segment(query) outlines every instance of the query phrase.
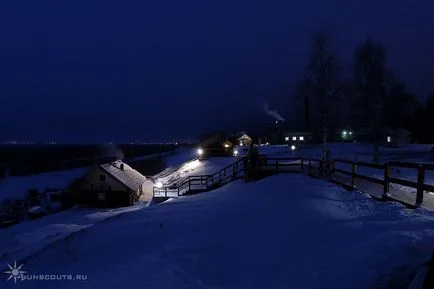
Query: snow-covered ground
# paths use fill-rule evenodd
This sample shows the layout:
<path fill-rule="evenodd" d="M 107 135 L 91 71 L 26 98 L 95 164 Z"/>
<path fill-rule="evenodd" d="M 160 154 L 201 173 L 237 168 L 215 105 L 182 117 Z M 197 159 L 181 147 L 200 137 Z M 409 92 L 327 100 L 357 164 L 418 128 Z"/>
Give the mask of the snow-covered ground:
<path fill-rule="evenodd" d="M 20 288 L 149 288 L 335 288 L 406 288 L 398 286 L 409 281 L 421 264 L 428 261 L 434 248 L 434 216 L 422 210 L 410 211 L 395 203 L 379 203 L 360 193 L 348 192 L 331 184 L 299 174 L 281 174 L 252 183 L 237 181 L 215 191 L 173 200 L 154 206 L 123 214 L 116 218 L 111 218 L 62 241 L 57 242 L 25 261 L 22 269 L 28 274 L 87 274 L 87 281 L 47 281 L 27 280 L 19 284 Z M 16 288 L 12 281 L 2 278 L 0 288 Z M 13 262 L 15 257 L 11 254 L 8 262 Z"/>
<path fill-rule="evenodd" d="M 191 159 L 189 161 L 174 169 L 165 170 L 164 172 L 157 175 L 153 177 L 154 180 L 168 186 L 174 184 L 181 182 L 186 178 L 190 176 L 199 176 L 210 175 L 215 173 L 227 166 L 235 162 L 240 159 L 237 157 L 216 157 L 199 161 L 198 159 Z"/>
<path fill-rule="evenodd" d="M 104 220 L 128 212 L 139 210 L 147 206 L 147 203 L 142 202 L 130 207 L 114 209 L 97 209 L 75 208 L 44 217 L 37 220 L 21 223 L 5 229 L 0 230 L 0 263 L 9 262 L 11 259 L 16 260 L 22 260 L 27 258 L 33 254 L 45 248 L 49 245 L 70 235 L 77 232 L 88 228 Z"/>
<path fill-rule="evenodd" d="M 24 198 L 27 191 L 31 189 L 43 190 L 48 189 L 63 189 L 75 179 L 83 176 L 87 168 L 76 168 L 78 169 L 73 169 L 47 173 L 38 174 L 26 176 L 11 176 L 4 179 L 0 179 L 0 203 L 6 199 L 20 199 Z"/>
<path fill-rule="evenodd" d="M 385 162 L 393 160 L 398 161 L 429 161 L 429 153 L 433 145 L 417 144 L 410 144 L 410 145 L 398 148 L 392 148 L 380 147 L 380 161 Z M 372 159 L 373 146 L 369 144 L 359 143 L 329 143 L 330 157 L 333 159 L 337 158 L 344 159 L 362 161 L 371 161 Z M 298 157 L 321 158 L 322 155 L 321 146 L 317 145 L 315 146 L 301 147 L 298 151 L 292 152 L 289 146 L 262 146 L 258 147 L 261 154 L 276 157 Z"/>

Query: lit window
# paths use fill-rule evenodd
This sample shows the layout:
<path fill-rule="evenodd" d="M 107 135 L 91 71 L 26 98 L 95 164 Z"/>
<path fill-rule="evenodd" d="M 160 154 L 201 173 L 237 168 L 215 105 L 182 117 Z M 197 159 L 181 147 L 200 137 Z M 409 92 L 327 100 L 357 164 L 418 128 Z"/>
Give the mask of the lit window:
<path fill-rule="evenodd" d="M 293 141 L 296 141 L 297 139 L 296 135 L 295 137 L 294 135 L 292 138 Z"/>
<path fill-rule="evenodd" d="M 387 142 L 390 143 L 391 141 L 391 137 L 389 136 L 387 136 Z"/>
<path fill-rule="evenodd" d="M 299 139 L 300 141 L 304 141 L 304 137 L 302 136 L 300 136 Z"/>
<path fill-rule="evenodd" d="M 285 141 L 289 141 L 289 137 L 285 137 Z"/>

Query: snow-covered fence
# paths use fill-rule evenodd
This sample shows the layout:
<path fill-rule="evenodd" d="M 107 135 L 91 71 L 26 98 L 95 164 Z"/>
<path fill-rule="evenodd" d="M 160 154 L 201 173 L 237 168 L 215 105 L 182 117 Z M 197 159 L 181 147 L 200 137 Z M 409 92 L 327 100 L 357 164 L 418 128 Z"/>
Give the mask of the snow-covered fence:
<path fill-rule="evenodd" d="M 261 157 L 259 160 L 258 165 L 260 170 L 265 171 L 269 170 L 278 171 L 304 171 L 305 160 L 303 158 L 291 157 L 284 158 L 268 157 Z"/>
<path fill-rule="evenodd" d="M 278 172 L 306 172 L 311 176 L 323 178 L 350 189 L 357 189 L 369 194 L 379 200 L 390 200 L 397 201 L 411 207 L 418 207 L 422 205 L 427 208 L 434 209 L 434 185 L 427 182 L 425 176 L 427 171 L 434 172 L 434 164 L 401 162 L 393 161 L 386 163 L 375 163 L 342 159 L 336 159 L 329 161 L 314 158 L 288 157 L 282 158 L 261 156 L 256 162 L 252 163 L 248 159 L 243 158 L 211 175 L 195 176 L 190 176 L 172 186 L 153 187 L 153 197 L 178 197 L 190 193 L 210 190 L 230 182 L 245 175 L 249 176 L 253 171 L 263 176 Z M 404 171 L 408 169 L 416 169 L 417 180 L 408 180 L 409 176 L 397 177 L 391 173 Z M 414 192 L 407 190 L 414 188 Z M 246 162 L 249 167 L 244 167 Z"/>
<path fill-rule="evenodd" d="M 191 193 L 203 191 L 207 191 L 220 186 L 228 183 L 240 178 L 244 176 L 244 163 L 245 159 L 242 158 L 237 161 L 225 167 L 219 171 L 215 173 L 210 175 L 196 176 L 190 176 L 186 178 L 174 185 L 170 186 L 154 187 L 153 190 L 153 196 L 166 198 L 171 197 L 177 197 Z"/>
<path fill-rule="evenodd" d="M 376 163 L 352 161 L 341 159 L 335 159 L 333 162 L 333 182 L 356 189 L 362 189 L 377 198 L 383 200 L 392 200 L 400 202 L 413 207 L 418 207 L 424 204 L 424 198 L 426 198 L 425 205 L 434 209 L 434 199 L 431 194 L 434 190 L 434 186 L 425 182 L 425 176 L 427 171 L 434 171 L 434 164 L 424 163 L 418 163 L 391 161 L 383 164 Z M 408 180 L 409 176 L 397 177 L 392 175 L 392 168 L 399 172 L 403 169 L 416 169 L 417 181 Z M 415 189 L 415 193 L 407 190 L 409 188 Z M 346 165 L 346 168 L 342 168 L 342 165 Z"/>

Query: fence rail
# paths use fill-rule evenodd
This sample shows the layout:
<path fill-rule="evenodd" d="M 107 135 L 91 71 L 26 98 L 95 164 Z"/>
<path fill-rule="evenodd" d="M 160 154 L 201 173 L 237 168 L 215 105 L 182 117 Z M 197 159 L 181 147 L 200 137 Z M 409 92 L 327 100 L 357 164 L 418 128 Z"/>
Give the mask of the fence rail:
<path fill-rule="evenodd" d="M 176 184 L 161 187 L 161 188 L 153 187 L 153 193 L 154 197 L 162 197 L 166 198 L 171 197 L 177 197 L 188 194 L 193 192 L 206 191 L 212 188 L 217 187 L 243 177 L 244 167 L 244 162 L 245 158 L 241 158 L 235 162 L 221 169 L 214 174 L 198 176 L 189 176 L 183 179 Z"/>
<path fill-rule="evenodd" d="M 380 197 L 384 199 L 392 199 L 397 201 L 406 203 L 407 205 L 419 207 L 423 204 L 425 191 L 428 192 L 434 192 L 434 186 L 425 182 L 426 171 L 434 171 L 434 164 L 426 163 L 418 163 L 397 161 L 393 161 L 383 164 L 364 162 L 353 161 L 337 159 L 338 160 L 334 160 L 334 164 L 342 163 L 351 165 L 351 171 L 338 168 L 334 168 L 334 173 L 340 173 L 351 177 L 351 186 L 357 189 L 357 179 L 363 180 L 383 186 L 383 191 Z M 416 199 L 414 204 L 409 203 L 393 196 L 390 192 L 390 184 L 395 184 L 416 189 Z M 390 172 L 392 167 L 396 168 L 417 169 L 417 181 L 412 181 L 407 179 L 391 176 Z M 376 178 L 368 175 L 362 174 L 357 170 L 362 167 L 383 170 L 383 178 Z M 409 194 L 407 191 L 405 194 Z"/>
<path fill-rule="evenodd" d="M 360 161 L 355 161 L 344 159 L 335 159 L 330 161 L 314 158 L 280 157 L 267 157 L 261 156 L 255 166 L 262 172 L 272 171 L 273 172 L 307 172 L 309 175 L 328 179 L 336 183 L 350 188 L 359 189 L 362 182 L 371 183 L 381 187 L 381 189 L 377 190 L 374 197 L 386 200 L 395 200 L 413 207 L 417 207 L 423 205 L 425 192 L 434 192 L 434 185 L 426 183 L 425 176 L 427 171 L 434 171 L 434 164 L 393 161 L 384 164 Z M 181 196 L 193 191 L 208 190 L 214 187 L 222 185 L 240 177 L 244 175 L 244 157 L 236 162 L 211 175 L 197 176 L 190 176 L 182 180 L 179 184 L 173 187 L 154 188 L 154 196 L 166 197 L 175 196 Z M 391 193 L 390 188 L 392 184 L 396 184 L 416 189 L 416 198 L 414 204 L 407 200 L 409 196 L 403 199 Z M 391 168 L 396 168 L 417 169 L 417 181 L 400 178 L 391 175 Z M 382 172 L 380 177 L 376 177 L 371 174 L 361 172 L 361 168 L 373 169 Z M 343 182 L 338 179 L 340 175 L 346 176 L 347 182 Z M 348 166 L 346 169 L 338 166 L 343 164 Z M 405 192 L 407 195 L 411 193 Z"/>

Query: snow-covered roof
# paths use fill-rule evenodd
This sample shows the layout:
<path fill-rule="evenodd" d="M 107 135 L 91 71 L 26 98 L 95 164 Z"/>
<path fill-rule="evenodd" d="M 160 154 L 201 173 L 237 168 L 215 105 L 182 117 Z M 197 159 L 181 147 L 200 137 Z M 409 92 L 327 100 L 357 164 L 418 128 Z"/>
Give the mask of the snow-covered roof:
<path fill-rule="evenodd" d="M 102 169 L 115 178 L 123 184 L 130 189 L 135 191 L 146 181 L 146 177 L 123 162 L 119 160 L 114 162 L 100 165 L 101 170 Z M 121 167 L 123 164 L 123 170 Z"/>

